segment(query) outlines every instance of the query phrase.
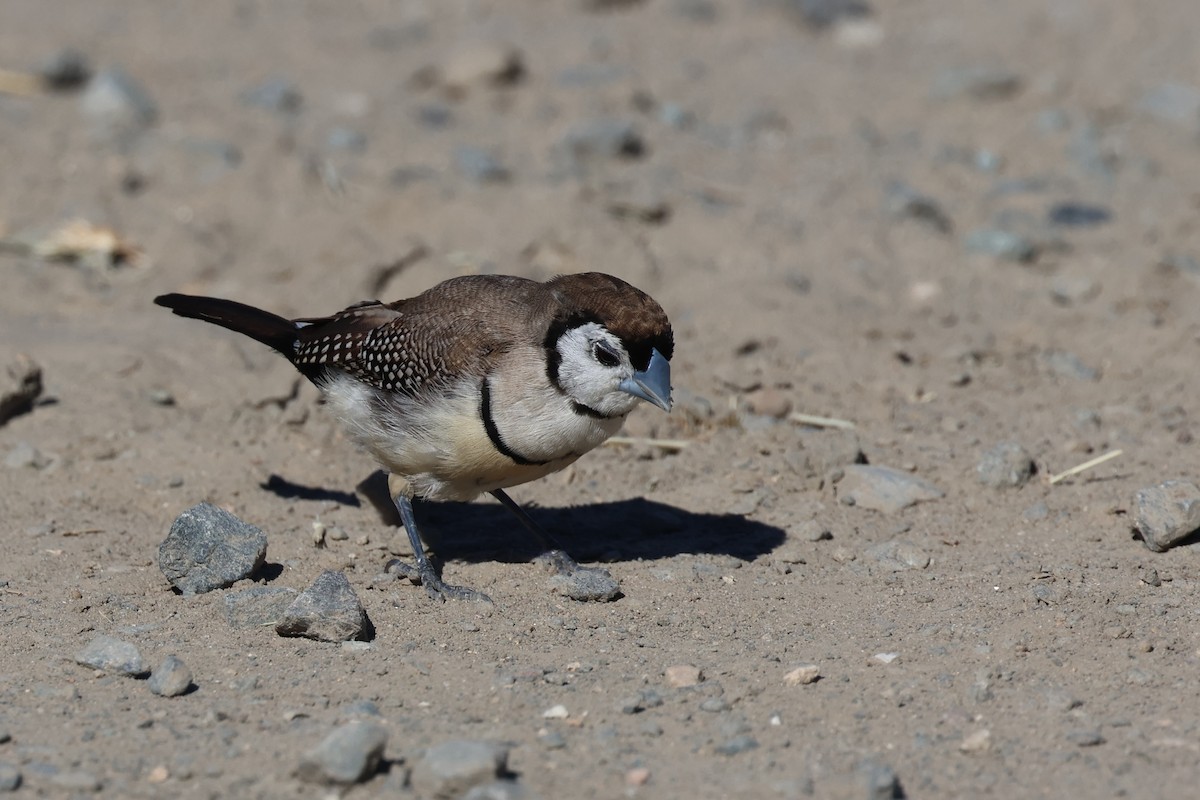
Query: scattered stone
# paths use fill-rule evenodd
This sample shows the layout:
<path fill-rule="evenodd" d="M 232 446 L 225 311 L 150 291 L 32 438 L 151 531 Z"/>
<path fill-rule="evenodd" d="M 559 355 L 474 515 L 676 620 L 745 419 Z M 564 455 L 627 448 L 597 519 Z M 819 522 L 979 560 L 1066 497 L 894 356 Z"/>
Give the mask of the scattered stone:
<path fill-rule="evenodd" d="M 38 73 L 45 87 L 55 91 L 67 91 L 76 89 L 86 84 L 93 74 L 87 55 L 71 48 L 66 48 L 54 54 L 39 68 Z"/>
<path fill-rule="evenodd" d="M 253 587 L 242 591 L 227 593 L 224 598 L 226 615 L 229 625 L 235 628 L 273 627 L 278 624 L 289 607 L 299 594 L 296 590 L 284 587 Z"/>
<path fill-rule="evenodd" d="M 229 586 L 252 575 L 264 562 L 268 539 L 260 529 L 213 505 L 203 502 L 185 511 L 175 520 L 167 537 L 159 547 L 158 560 L 160 569 L 171 583 L 185 595 L 198 594 Z"/>
<path fill-rule="evenodd" d="M 1110 222 L 1112 218 L 1112 211 L 1102 206 L 1073 202 L 1065 202 L 1053 205 L 1047 213 L 1047 219 L 1050 224 L 1062 227 L 1096 227 Z"/>
<path fill-rule="evenodd" d="M 496 158 L 489 152 L 480 148 L 469 146 L 460 146 L 455 149 L 454 154 L 455 165 L 460 174 L 472 182 L 480 184 L 502 182 L 508 180 L 510 176 L 509 170 Z"/>
<path fill-rule="evenodd" d="M 461 95 L 474 86 L 488 86 L 497 87 L 515 84 L 521 79 L 525 72 L 522 54 L 518 49 L 507 43 L 492 41 L 477 41 L 463 44 L 449 55 L 440 70 L 440 83 L 450 94 Z"/>
<path fill-rule="evenodd" d="M 552 750 L 556 750 L 565 748 L 567 744 L 566 737 L 559 731 L 543 730 L 538 733 L 537 737 L 540 744 L 547 749 Z"/>
<path fill-rule="evenodd" d="M 1156 485 L 1138 490 L 1134 495 L 1133 500 L 1135 525 L 1147 547 L 1156 552 L 1163 552 L 1200 529 L 1200 488 L 1190 481 L 1169 480 Z"/>
<path fill-rule="evenodd" d="M 16 766 L 4 762 L 0 762 L 0 792 L 11 792 L 20 788 L 22 781 L 22 774 Z"/>
<path fill-rule="evenodd" d="M 1051 287 L 1051 298 L 1056 304 L 1066 307 L 1077 305 L 1092 299 L 1100 293 L 1100 285 L 1095 279 L 1088 275 L 1059 274 L 1054 277 Z"/>
<path fill-rule="evenodd" d="M 364 781 L 377 772 L 388 740 L 388 732 L 382 724 L 368 720 L 355 720 L 339 726 L 314 748 L 304 755 L 295 771 L 296 777 L 306 782 L 333 785 L 348 785 Z"/>
<path fill-rule="evenodd" d="M 808 685 L 814 683 L 820 679 L 820 671 L 818 666 L 814 664 L 802 664 L 787 672 L 783 678 L 784 685 L 791 686 Z"/>
<path fill-rule="evenodd" d="M 1022 486 L 1029 481 L 1036 469 L 1032 458 L 1018 442 L 1007 441 L 997 444 L 984 453 L 976 468 L 977 478 L 981 484 L 994 488 L 1014 488 Z"/>
<path fill-rule="evenodd" d="M 340 571 L 326 570 L 318 576 L 312 585 L 298 596 L 285 611 L 283 617 L 275 626 L 276 631 L 282 636 L 301 636 L 322 641 L 339 642 L 360 638 L 368 633 L 369 621 L 361 603 L 345 576 Z"/>
<path fill-rule="evenodd" d="M 1040 359 L 1050 372 L 1060 377 L 1083 381 L 1097 381 L 1100 376 L 1098 370 L 1085 364 L 1077 355 L 1068 351 L 1058 350 L 1051 350 L 1041 353 Z"/>
<path fill-rule="evenodd" d="M 512 779 L 502 779 L 475 787 L 462 796 L 461 800 L 537 800 L 537 796 L 523 785 Z"/>
<path fill-rule="evenodd" d="M 700 705 L 700 709 L 709 713 L 722 713 L 728 711 L 731 707 L 728 701 L 720 696 L 715 697 L 711 697 L 703 701 Z"/>
<path fill-rule="evenodd" d="M 287 114 L 298 112 L 303 104 L 303 97 L 298 87 L 291 81 L 282 77 L 273 77 L 260 84 L 243 91 L 239 98 L 244 105 L 276 113 Z"/>
<path fill-rule="evenodd" d="M 126 139 L 142 132 L 154 124 L 158 114 L 157 106 L 148 93 L 131 77 L 121 69 L 114 67 L 100 71 L 90 81 L 80 100 L 82 113 L 89 119 L 94 132 L 102 136 Z"/>
<path fill-rule="evenodd" d="M 107 672 L 134 677 L 144 677 L 148 671 L 145 667 L 140 652 L 134 644 L 106 635 L 101 634 L 94 637 L 74 658 L 77 663 Z"/>
<path fill-rule="evenodd" d="M 776 419 L 781 419 L 787 416 L 793 408 L 792 401 L 779 389 L 765 387 L 751 392 L 744 397 L 751 413 Z"/>
<path fill-rule="evenodd" d="M 1068 741 L 1080 747 L 1090 747 L 1102 745 L 1106 742 L 1105 737 L 1097 730 L 1081 730 L 1068 733 L 1066 737 Z"/>
<path fill-rule="evenodd" d="M 682 688 L 699 685 L 704 679 L 703 671 L 697 666 L 687 664 L 671 665 L 665 669 L 664 674 L 667 685 L 676 688 Z"/>
<path fill-rule="evenodd" d="M 12 418 L 31 411 L 34 403 L 43 391 L 42 370 L 29 356 L 19 353 L 6 359 L 4 374 L 0 374 L 0 426 Z"/>
<path fill-rule="evenodd" d="M 866 800 L 901 800 L 906 796 L 895 770 L 889 765 L 880 763 L 870 760 L 866 760 L 857 766 L 856 771 L 862 780 L 866 791 Z"/>
<path fill-rule="evenodd" d="M 1039 252 L 1037 244 L 1027 236 L 1017 233 L 995 228 L 986 228 L 973 231 L 966 237 L 965 246 L 969 251 L 1016 262 L 1026 263 L 1034 260 Z"/>
<path fill-rule="evenodd" d="M 959 746 L 960 751 L 967 753 L 978 753 L 988 751 L 991 747 L 991 735 L 989 729 L 980 729 L 965 736 Z"/>
<path fill-rule="evenodd" d="M 875 545 L 867 549 L 866 554 L 885 567 L 896 571 L 911 569 L 925 569 L 931 562 L 930 556 L 914 544 L 903 540 L 893 539 Z"/>
<path fill-rule="evenodd" d="M 1200 118 L 1200 88 L 1176 83 L 1167 83 L 1155 87 L 1144 93 L 1137 103 L 1138 110 L 1163 121 L 1184 126 L 1193 133 Z"/>
<path fill-rule="evenodd" d="M 884 208 L 889 215 L 897 219 L 915 219 L 928 225 L 940 234 L 950 234 L 953 230 L 953 224 L 949 216 L 937 200 L 920 192 L 902 181 L 890 181 L 885 190 Z"/>
<path fill-rule="evenodd" d="M 81 770 L 69 770 L 56 773 L 50 777 L 50 783 L 56 787 L 71 792 L 91 793 L 100 791 L 103 786 L 102 782 L 91 773 Z"/>
<path fill-rule="evenodd" d="M 636 787 L 645 785 L 649 780 L 651 776 L 651 770 L 647 767 L 636 767 L 627 771 L 625 775 L 625 782 L 627 786 Z"/>
<path fill-rule="evenodd" d="M 845 20 L 856 20 L 869 16 L 872 12 L 871 6 L 864 0 L 786 0 L 785 7 L 806 26 L 816 31 L 823 31 Z"/>
<path fill-rule="evenodd" d="M 944 496 L 944 491 L 931 483 L 901 470 L 880 466 L 852 464 L 845 467 L 843 477 L 837 485 L 839 499 L 842 503 L 885 513 L 893 513 L 920 502 L 938 499 Z"/>
<path fill-rule="evenodd" d="M 165 697 L 173 697 L 185 694 L 193 686 L 193 676 L 189 667 L 180 658 L 169 654 L 151 674 L 149 681 L 149 688 L 154 694 Z"/>
<path fill-rule="evenodd" d="M 937 78 L 934 85 L 934 96 L 940 99 L 950 99 L 964 96 L 983 101 L 1004 100 L 1010 98 L 1020 90 L 1022 82 L 1018 74 L 1005 68 L 994 66 L 978 65 L 944 70 Z"/>
<path fill-rule="evenodd" d="M 611 601 L 620 595 L 620 584 L 608 571 L 599 568 L 579 567 L 568 573 L 557 573 L 550 578 L 550 585 L 561 594 L 571 599 L 581 601 Z"/>
<path fill-rule="evenodd" d="M 54 461 L 28 442 L 20 441 L 5 455 L 5 467 L 12 469 L 23 469 L 28 468 L 38 470 L 44 469 Z"/>
<path fill-rule="evenodd" d="M 755 738 L 747 734 L 740 734 L 727 740 L 715 748 L 715 752 L 721 755 L 732 756 L 757 748 L 759 744 Z"/>
<path fill-rule="evenodd" d="M 873 655 L 872 658 L 880 663 L 887 665 L 896 661 L 899 657 L 899 653 L 891 652 L 881 652 Z"/>
<path fill-rule="evenodd" d="M 644 141 L 633 123 L 626 120 L 611 118 L 601 118 L 577 124 L 567 131 L 559 144 L 576 165 L 596 159 L 635 158 L 644 155 L 646 149 Z"/>
<path fill-rule="evenodd" d="M 368 138 L 363 132 L 355 129 L 339 126 L 329 131 L 326 138 L 325 149 L 336 152 L 359 153 L 366 151 Z"/>
<path fill-rule="evenodd" d="M 419 796 L 438 798 L 457 798 L 475 787 L 480 787 L 507 773 L 508 748 L 502 744 L 473 740 L 452 740 L 429 748 L 413 766 L 411 781 L 413 787 Z"/>
<path fill-rule="evenodd" d="M 565 705 L 558 704 L 545 710 L 542 714 L 543 718 L 548 719 L 565 719 L 570 715 Z"/>

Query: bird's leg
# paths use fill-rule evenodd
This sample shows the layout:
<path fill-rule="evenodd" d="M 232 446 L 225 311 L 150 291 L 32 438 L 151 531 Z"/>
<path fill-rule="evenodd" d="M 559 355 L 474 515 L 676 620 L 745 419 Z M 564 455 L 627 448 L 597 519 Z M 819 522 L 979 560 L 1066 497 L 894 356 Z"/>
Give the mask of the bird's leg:
<path fill-rule="evenodd" d="M 415 567 L 394 559 L 387 564 L 386 569 L 393 572 L 397 572 L 412 580 L 418 580 L 432 599 L 443 601 L 447 599 L 492 602 L 487 595 L 469 588 L 447 584 L 437 574 L 426 554 L 416 524 L 412 503 L 406 492 L 392 492 L 393 500 L 400 515 L 414 553 Z"/>
<path fill-rule="evenodd" d="M 524 510 L 501 489 L 497 489 L 490 492 L 502 505 L 515 515 L 525 528 L 533 534 L 541 543 L 545 550 L 537 559 L 546 562 L 559 574 L 566 575 L 576 572 L 579 568 L 578 564 L 568 555 L 546 530 L 537 524 Z"/>

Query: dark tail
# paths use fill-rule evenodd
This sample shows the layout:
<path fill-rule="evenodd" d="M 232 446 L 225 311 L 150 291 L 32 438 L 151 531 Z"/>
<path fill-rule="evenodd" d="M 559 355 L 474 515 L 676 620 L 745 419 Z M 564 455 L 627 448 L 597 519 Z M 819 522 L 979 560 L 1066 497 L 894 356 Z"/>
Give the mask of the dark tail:
<path fill-rule="evenodd" d="M 290 360 L 294 360 L 297 326 L 287 319 L 257 308 L 229 300 L 172 293 L 156 297 L 154 303 L 170 309 L 177 315 L 209 322 L 250 337 L 276 350 Z"/>

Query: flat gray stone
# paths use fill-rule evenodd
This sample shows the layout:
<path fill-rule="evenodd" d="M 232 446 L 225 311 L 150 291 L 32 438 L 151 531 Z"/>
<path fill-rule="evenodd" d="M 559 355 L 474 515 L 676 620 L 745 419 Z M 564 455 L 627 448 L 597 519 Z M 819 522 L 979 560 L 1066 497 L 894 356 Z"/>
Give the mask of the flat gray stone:
<path fill-rule="evenodd" d="M 320 574 L 312 585 L 298 596 L 285 611 L 283 617 L 276 625 L 276 631 L 282 636 L 301 636 L 324 641 L 339 642 L 360 638 L 368 628 L 368 619 L 359 599 L 342 572 L 328 570 Z"/>
<path fill-rule="evenodd" d="M 503 775 L 507 770 L 508 747 L 492 742 L 472 740 L 452 740 L 429 748 L 413 766 L 412 777 L 412 786 L 419 796 L 438 798 L 457 798 L 474 788 L 488 784 Z"/>
<path fill-rule="evenodd" d="M 1019 443 L 1009 441 L 997 444 L 984 453 L 976 467 L 977 478 L 983 485 L 995 488 L 1017 488 L 1028 482 L 1035 470 L 1033 459 Z"/>
<path fill-rule="evenodd" d="M 304 755 L 295 772 L 296 778 L 313 783 L 335 785 L 349 785 L 366 780 L 377 772 L 388 740 L 388 732 L 382 724 L 369 720 L 356 720 L 339 726 L 314 748 Z"/>
<path fill-rule="evenodd" d="M 561 594 L 571 599 L 582 601 L 611 601 L 620 594 L 620 584 L 605 569 L 580 567 L 569 573 L 553 575 L 550 580 L 551 586 Z"/>
<path fill-rule="evenodd" d="M 90 81 L 80 100 L 80 108 L 96 133 L 107 136 L 127 137 L 138 133 L 155 123 L 158 115 L 157 105 L 145 89 L 120 68 L 110 68 L 98 72 Z"/>
<path fill-rule="evenodd" d="M 845 467 L 843 477 L 837 486 L 839 499 L 843 503 L 886 513 L 893 513 L 920 502 L 938 499 L 944 496 L 944 491 L 933 484 L 908 472 L 888 467 L 853 464 Z"/>
<path fill-rule="evenodd" d="M 174 521 L 167 537 L 159 547 L 159 567 L 169 581 L 185 595 L 199 594 L 228 586 L 253 574 L 264 562 L 267 546 L 267 537 L 260 529 L 205 501 L 185 511 Z"/>
<path fill-rule="evenodd" d="M 930 556 L 914 544 L 906 541 L 893 539 L 875 545 L 867 550 L 867 554 L 885 567 L 895 570 L 922 569 L 928 567 L 931 561 Z"/>
<path fill-rule="evenodd" d="M 8 763 L 0 762 L 0 792 L 11 792 L 16 790 L 21 786 L 22 780 L 22 774 L 16 766 Z"/>
<path fill-rule="evenodd" d="M 295 601 L 299 594 L 297 590 L 285 587 L 255 587 L 228 593 L 224 597 L 227 622 L 231 627 L 238 628 L 274 627 L 282 620 L 287 609 Z"/>
<path fill-rule="evenodd" d="M 1200 528 L 1200 488 L 1190 481 L 1168 480 L 1157 485 L 1137 490 L 1133 499 L 1135 524 L 1146 546 L 1153 551 L 1161 553 Z"/>
<path fill-rule="evenodd" d="M 138 649 L 134 644 L 106 635 L 101 634 L 94 637 L 75 657 L 77 663 L 107 672 L 134 677 L 142 677 L 148 673 Z"/>
<path fill-rule="evenodd" d="M 193 675 L 187 664 L 174 655 L 168 655 L 152 672 L 148 682 L 150 690 L 157 695 L 165 697 L 175 697 L 186 693 L 193 686 Z"/>

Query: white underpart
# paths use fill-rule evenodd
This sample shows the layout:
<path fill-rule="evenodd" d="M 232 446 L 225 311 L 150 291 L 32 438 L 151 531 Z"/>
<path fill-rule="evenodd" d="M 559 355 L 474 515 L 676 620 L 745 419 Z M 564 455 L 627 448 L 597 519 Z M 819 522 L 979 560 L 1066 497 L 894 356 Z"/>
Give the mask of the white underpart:
<path fill-rule="evenodd" d="M 590 349 L 597 335 L 612 336 L 597 325 L 564 334 L 559 345 L 563 357 L 559 372 L 566 395 L 548 381 L 543 351 L 536 349 L 513 355 L 489 379 L 492 416 L 504 445 L 523 458 L 545 464 L 519 465 L 495 448 L 480 415 L 481 384 L 476 377 L 419 400 L 378 390 L 335 370 L 322 386 L 330 410 L 343 424 L 351 437 L 392 473 L 406 479 L 414 495 L 434 499 L 469 500 L 486 491 L 518 485 L 560 470 L 615 433 L 638 400 L 615 388 L 632 369 L 617 339 L 611 339 L 624 361 L 617 367 L 602 367 L 593 357 Z M 604 420 L 575 411 L 573 400 L 613 417 Z"/>

